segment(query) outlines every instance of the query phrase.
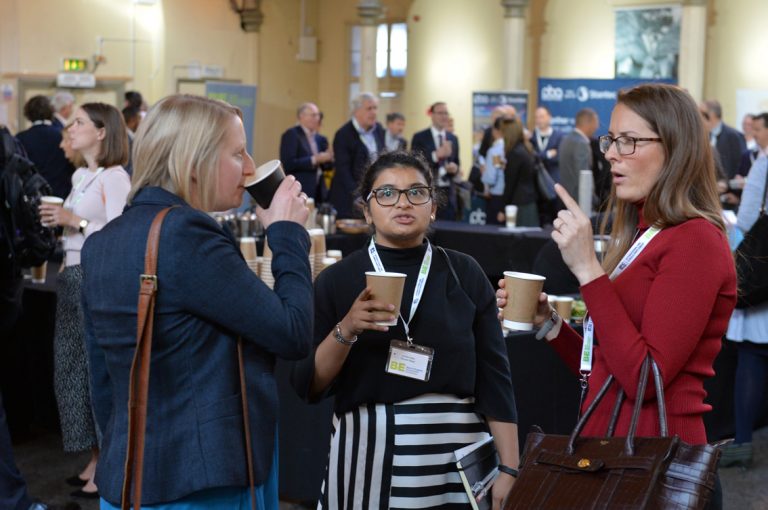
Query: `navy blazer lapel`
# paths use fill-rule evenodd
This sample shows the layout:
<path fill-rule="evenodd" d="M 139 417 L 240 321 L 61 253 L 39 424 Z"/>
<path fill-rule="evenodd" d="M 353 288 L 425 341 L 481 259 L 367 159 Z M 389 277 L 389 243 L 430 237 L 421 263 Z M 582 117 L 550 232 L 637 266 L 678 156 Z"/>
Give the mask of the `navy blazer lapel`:
<path fill-rule="evenodd" d="M 307 155 L 313 155 L 308 139 L 303 129 L 300 125 L 295 127 L 295 128 L 300 145 Z"/>

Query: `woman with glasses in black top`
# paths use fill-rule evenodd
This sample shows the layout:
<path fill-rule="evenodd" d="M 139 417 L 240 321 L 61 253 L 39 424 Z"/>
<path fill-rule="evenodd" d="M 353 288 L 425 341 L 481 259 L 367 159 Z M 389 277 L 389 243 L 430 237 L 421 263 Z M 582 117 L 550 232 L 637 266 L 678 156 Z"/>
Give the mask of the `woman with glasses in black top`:
<path fill-rule="evenodd" d="M 359 191 L 364 201 L 364 215 L 374 231 L 370 244 L 320 273 L 315 284 L 315 352 L 294 371 L 294 384 L 301 395 L 312 402 L 332 394 L 336 402 L 329 462 L 319 508 L 466 508 L 469 502 L 455 464 L 454 451 L 492 435 L 503 467 L 492 489 L 493 509 L 498 508 L 513 483 L 519 460 L 516 411 L 506 348 L 498 320 L 493 289 L 479 265 L 470 256 L 431 245 L 425 237 L 437 210 L 430 167 L 421 157 L 400 151 L 381 155 L 364 174 Z M 397 271 L 407 275 L 400 310 L 371 298 L 365 271 Z M 399 349 L 411 352 L 415 361 L 406 377 L 391 366 Z M 397 326 L 380 326 L 375 323 L 397 318 Z"/>

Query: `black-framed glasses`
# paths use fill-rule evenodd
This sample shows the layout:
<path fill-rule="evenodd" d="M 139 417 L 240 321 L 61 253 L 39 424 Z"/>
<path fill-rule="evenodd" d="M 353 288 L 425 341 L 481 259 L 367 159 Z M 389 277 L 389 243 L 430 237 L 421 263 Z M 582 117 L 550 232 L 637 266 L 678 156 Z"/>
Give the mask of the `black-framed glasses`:
<path fill-rule="evenodd" d="M 657 137 L 653 138 L 644 137 L 640 138 L 623 135 L 615 138 L 609 135 L 603 135 L 598 138 L 600 151 L 603 153 L 607 153 L 611 145 L 615 143 L 617 152 L 621 155 L 625 156 L 634 154 L 637 142 L 646 142 L 660 142 L 663 140 Z"/>
<path fill-rule="evenodd" d="M 407 200 L 413 205 L 422 205 L 428 203 L 431 199 L 432 187 L 426 186 L 415 186 L 407 189 L 399 189 L 392 187 L 385 187 L 371 190 L 366 199 L 366 203 L 373 197 L 380 206 L 389 207 L 396 205 L 399 201 L 402 194 L 405 194 Z"/>

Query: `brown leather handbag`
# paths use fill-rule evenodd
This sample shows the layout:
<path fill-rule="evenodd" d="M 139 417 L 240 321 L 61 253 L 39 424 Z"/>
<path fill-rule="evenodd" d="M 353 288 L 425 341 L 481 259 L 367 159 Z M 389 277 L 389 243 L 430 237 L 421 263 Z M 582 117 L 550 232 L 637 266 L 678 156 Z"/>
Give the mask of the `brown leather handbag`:
<path fill-rule="evenodd" d="M 705 509 L 711 500 L 716 481 L 716 471 L 720 450 L 714 445 L 687 445 L 678 436 L 668 437 L 666 411 L 661 374 L 650 354 L 642 364 L 637 395 L 645 395 L 647 380 L 652 369 L 658 404 L 661 437 L 635 437 L 643 398 L 638 398 L 635 403 L 627 438 L 612 437 L 625 392 L 620 389 L 605 438 L 578 437 L 587 421 L 613 382 L 613 375 L 609 376 L 593 401 L 578 422 L 570 436 L 549 435 L 533 432 L 527 435 L 519 477 L 506 499 L 504 509 L 627 509 Z"/>
<path fill-rule="evenodd" d="M 158 288 L 157 267 L 157 259 L 161 226 L 164 218 L 174 206 L 161 210 L 152 221 L 146 246 L 144 273 L 140 275 L 140 285 L 137 316 L 137 343 L 130 374 L 128 426 L 128 439 L 121 502 L 121 510 L 130 510 L 132 502 L 134 510 L 140 510 L 142 489 L 144 444 L 145 440 L 148 389 L 149 381 L 155 299 Z M 256 509 L 254 476 L 249 426 L 247 399 L 242 349 L 242 339 L 238 338 L 237 347 L 243 414 L 246 455 L 252 510 Z"/>

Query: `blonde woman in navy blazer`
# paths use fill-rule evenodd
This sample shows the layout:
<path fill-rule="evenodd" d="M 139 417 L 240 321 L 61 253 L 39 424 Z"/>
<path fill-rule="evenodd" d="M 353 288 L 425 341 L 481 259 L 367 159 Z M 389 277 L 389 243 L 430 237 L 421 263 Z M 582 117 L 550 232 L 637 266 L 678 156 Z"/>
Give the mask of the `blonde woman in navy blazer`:
<path fill-rule="evenodd" d="M 273 254 L 274 291 L 270 290 L 247 266 L 232 235 L 221 228 L 206 212 L 226 210 L 240 205 L 245 180 L 254 173 L 254 164 L 246 150 L 246 141 L 239 110 L 227 104 L 202 97 L 178 95 L 163 99 L 148 112 L 134 142 L 134 172 L 129 203 L 123 215 L 88 240 L 81 256 L 85 275 L 83 295 L 87 341 L 92 370 L 92 385 L 97 421 L 105 432 L 96 477 L 103 509 L 117 508 L 120 502 L 126 447 L 129 373 L 135 350 L 138 290 L 150 222 L 161 209 L 176 205 L 163 222 L 159 244 L 158 279 L 148 403 L 142 503 L 151 509 L 250 508 L 236 340 L 243 337 L 252 452 L 259 509 L 277 509 L 277 394 L 273 370 L 275 358 L 299 359 L 309 352 L 312 335 L 312 285 L 308 260 L 309 238 L 303 225 L 307 218 L 306 197 L 293 175 L 285 178 L 268 209 L 256 211 L 265 226 Z"/>

